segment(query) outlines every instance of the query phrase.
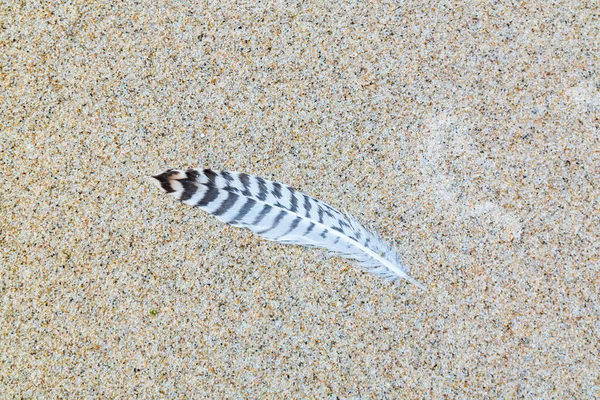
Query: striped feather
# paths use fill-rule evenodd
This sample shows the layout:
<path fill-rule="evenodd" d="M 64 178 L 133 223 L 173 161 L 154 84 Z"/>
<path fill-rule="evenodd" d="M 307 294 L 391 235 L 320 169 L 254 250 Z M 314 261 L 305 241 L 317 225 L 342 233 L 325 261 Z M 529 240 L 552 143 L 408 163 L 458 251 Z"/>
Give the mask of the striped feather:
<path fill-rule="evenodd" d="M 171 169 L 152 177 L 157 186 L 177 199 L 186 204 L 203 209 L 225 223 L 248 229 L 265 238 L 280 243 L 319 247 L 356 261 L 366 270 L 391 281 L 403 278 L 425 290 L 422 285 L 408 275 L 407 270 L 396 252 L 376 235 L 368 231 L 352 216 L 343 214 L 325 203 L 297 191 L 293 188 L 286 185 L 243 173 L 221 171 L 190 169 L 185 171 Z"/>

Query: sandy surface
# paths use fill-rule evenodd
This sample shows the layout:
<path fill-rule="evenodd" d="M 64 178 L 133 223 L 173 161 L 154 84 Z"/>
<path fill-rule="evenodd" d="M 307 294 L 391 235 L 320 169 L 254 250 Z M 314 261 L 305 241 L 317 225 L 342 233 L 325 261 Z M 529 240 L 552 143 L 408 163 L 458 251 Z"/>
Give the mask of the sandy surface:
<path fill-rule="evenodd" d="M 599 5 L 594 2 L 522 2 L 516 6 L 406 1 L 394 5 L 359 1 L 268 5 L 221 2 L 75 2 L 0 3 L 0 254 L 0 397 L 205 398 L 467 398 L 500 397 L 591 398 L 600 396 L 599 303 L 600 281 L 600 144 Z M 241 171 L 279 180 L 350 212 L 398 246 L 414 277 L 430 288 L 427 294 L 406 283 L 390 285 L 342 260 L 314 250 L 272 244 L 242 230 L 226 226 L 201 211 L 180 205 L 157 190 L 145 177 L 168 168 L 205 167 Z"/>

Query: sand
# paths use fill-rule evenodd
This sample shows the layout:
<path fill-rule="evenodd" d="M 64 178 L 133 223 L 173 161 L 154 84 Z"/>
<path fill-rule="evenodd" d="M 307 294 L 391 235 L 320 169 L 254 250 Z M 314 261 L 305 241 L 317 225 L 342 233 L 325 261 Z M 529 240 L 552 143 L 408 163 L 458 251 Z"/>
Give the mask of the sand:
<path fill-rule="evenodd" d="M 0 398 L 595 398 L 600 397 L 600 260 L 600 144 L 599 7 L 596 2 L 523 2 L 513 5 L 410 1 L 389 4 L 358 1 L 261 4 L 250 2 L 3 2 L 0 6 L 0 254 Z M 146 178 L 167 168 L 207 167 L 245 172 L 280 181 L 347 211 L 397 245 L 413 276 L 428 287 L 428 293 L 404 282 L 389 284 L 344 260 L 315 250 L 269 243 L 244 230 L 226 226 L 202 211 L 181 205 L 156 189 Z"/>

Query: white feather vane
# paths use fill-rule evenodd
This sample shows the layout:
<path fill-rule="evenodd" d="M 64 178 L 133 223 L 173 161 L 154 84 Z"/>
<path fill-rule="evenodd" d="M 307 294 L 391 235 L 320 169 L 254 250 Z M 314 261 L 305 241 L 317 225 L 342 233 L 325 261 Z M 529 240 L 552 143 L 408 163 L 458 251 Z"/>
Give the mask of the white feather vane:
<path fill-rule="evenodd" d="M 227 224 L 248 229 L 265 238 L 280 243 L 325 248 L 331 252 L 357 261 L 362 268 L 390 281 L 405 279 L 425 290 L 424 286 L 408 275 L 408 270 L 401 261 L 396 251 L 375 234 L 368 231 L 352 216 L 343 214 L 325 203 L 300 192 L 287 185 L 243 173 L 195 169 L 181 170 L 170 169 L 152 177 L 157 186 L 185 204 L 201 208 Z"/>

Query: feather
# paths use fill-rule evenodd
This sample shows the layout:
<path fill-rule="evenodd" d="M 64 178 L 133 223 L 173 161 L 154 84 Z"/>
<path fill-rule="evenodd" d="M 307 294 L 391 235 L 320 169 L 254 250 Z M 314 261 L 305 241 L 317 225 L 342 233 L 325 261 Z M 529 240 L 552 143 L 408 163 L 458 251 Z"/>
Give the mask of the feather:
<path fill-rule="evenodd" d="M 352 216 L 343 214 L 325 203 L 300 192 L 287 185 L 243 173 L 197 169 L 179 170 L 170 169 L 152 177 L 157 186 L 183 203 L 203 209 L 225 223 L 235 226 L 246 228 L 267 239 L 280 243 L 324 248 L 343 257 L 356 260 L 362 268 L 390 281 L 404 279 L 425 290 L 425 287 L 408 275 L 408 271 L 395 251 L 378 236 L 368 231 Z"/>

